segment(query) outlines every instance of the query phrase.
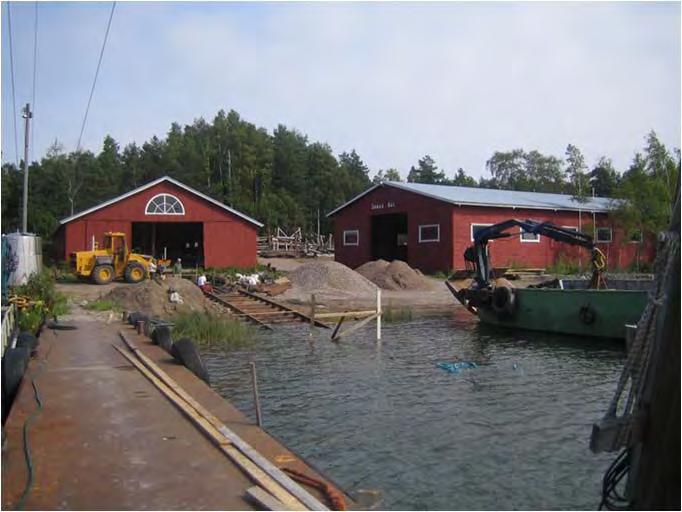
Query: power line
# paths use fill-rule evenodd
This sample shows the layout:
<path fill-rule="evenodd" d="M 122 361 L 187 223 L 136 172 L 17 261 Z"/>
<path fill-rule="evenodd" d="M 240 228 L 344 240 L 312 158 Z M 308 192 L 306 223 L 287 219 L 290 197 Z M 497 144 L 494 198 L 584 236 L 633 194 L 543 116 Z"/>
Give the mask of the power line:
<path fill-rule="evenodd" d="M 35 3 L 34 26 L 33 70 L 32 99 L 31 104 L 33 108 L 32 114 L 35 115 L 36 80 L 37 72 L 37 55 L 38 33 L 38 1 L 36 0 Z M 33 128 L 31 132 L 31 160 L 33 160 L 34 147 L 35 119 L 33 122 Z"/>
<path fill-rule="evenodd" d="M 115 0 L 112 5 L 104 38 L 97 65 L 96 71 L 90 93 L 85 112 L 76 148 L 76 151 L 79 151 L 81 144 L 82 137 L 86 123 L 92 98 L 93 96 L 98 76 L 103 56 L 106 45 L 113 16 L 116 4 Z"/>
<path fill-rule="evenodd" d="M 8 0 L 7 4 L 8 34 L 9 42 L 10 64 L 11 84 L 13 108 L 13 121 L 14 135 L 15 157 L 17 168 L 19 167 L 18 145 L 17 130 L 17 114 L 15 92 L 15 82 L 13 60 L 13 44 L 10 2 Z"/>

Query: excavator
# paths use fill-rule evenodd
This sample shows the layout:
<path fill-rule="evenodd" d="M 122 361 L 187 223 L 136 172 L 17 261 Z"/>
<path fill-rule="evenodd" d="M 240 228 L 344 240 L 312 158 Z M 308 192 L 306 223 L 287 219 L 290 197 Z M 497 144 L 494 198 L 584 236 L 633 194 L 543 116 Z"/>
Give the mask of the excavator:
<path fill-rule="evenodd" d="M 115 279 L 122 278 L 129 283 L 138 283 L 144 280 L 149 276 L 152 265 L 156 265 L 155 259 L 151 256 L 131 252 L 128 248 L 125 233 L 117 232 L 106 232 L 104 236 L 103 248 L 99 248 L 96 243 L 93 250 L 76 252 L 71 254 L 71 264 L 79 278 L 90 279 L 97 284 L 106 284 Z"/>
<path fill-rule="evenodd" d="M 465 262 L 472 265 L 475 273 L 472 285 L 468 288 L 455 291 L 449 286 L 457 298 L 471 310 L 481 306 L 491 306 L 496 310 L 502 312 L 509 308 L 513 299 L 510 288 L 501 286 L 493 287 L 491 283 L 492 268 L 487 244 L 491 240 L 518 235 L 519 231 L 509 232 L 512 228 L 519 227 L 525 232 L 541 235 L 561 242 L 586 248 L 591 251 L 592 275 L 588 289 L 602 289 L 607 286 L 602 272 L 606 265 L 606 258 L 602 251 L 596 247 L 591 236 L 580 232 L 559 227 L 548 221 L 544 222 L 538 222 L 531 220 L 510 219 L 481 229 L 474 236 L 474 244 L 466 249 L 464 253 Z"/>

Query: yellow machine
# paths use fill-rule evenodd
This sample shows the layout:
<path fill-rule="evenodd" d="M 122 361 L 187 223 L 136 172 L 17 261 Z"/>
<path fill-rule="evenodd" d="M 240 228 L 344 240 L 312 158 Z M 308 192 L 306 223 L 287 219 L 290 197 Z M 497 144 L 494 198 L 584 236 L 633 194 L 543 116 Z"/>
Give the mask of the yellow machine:
<path fill-rule="evenodd" d="M 91 278 L 96 284 L 106 284 L 117 278 L 124 278 L 127 283 L 138 283 L 146 279 L 150 272 L 151 264 L 155 262 L 151 256 L 133 253 L 129 251 L 124 233 L 118 232 L 107 232 L 104 236 L 103 249 L 96 246 L 93 250 L 76 252 L 71 255 L 73 267 L 77 276 L 83 278 Z"/>

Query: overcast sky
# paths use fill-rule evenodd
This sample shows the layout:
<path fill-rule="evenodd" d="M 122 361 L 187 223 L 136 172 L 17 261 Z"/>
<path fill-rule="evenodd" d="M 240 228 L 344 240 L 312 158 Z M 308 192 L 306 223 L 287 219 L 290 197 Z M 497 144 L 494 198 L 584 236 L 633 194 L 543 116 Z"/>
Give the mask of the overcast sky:
<path fill-rule="evenodd" d="M 485 163 L 494 151 L 520 147 L 562 156 L 568 142 L 579 146 L 591 166 L 601 154 L 611 157 L 619 170 L 626 168 L 652 128 L 669 147 L 680 147 L 680 3 L 249 3 L 118 3 L 116 7 L 108 43 L 83 140 L 84 148 L 97 152 L 106 133 L 121 143 L 142 143 L 154 135 L 164 137 L 173 120 L 185 125 L 202 116 L 210 121 L 219 109 L 235 109 L 247 120 L 272 131 L 280 122 L 332 147 L 336 154 L 355 148 L 372 170 L 395 167 L 403 174 L 427 152 L 451 175 L 460 166 L 473 176 L 486 175 Z M 56 138 L 70 151 L 75 148 L 110 9 L 111 3 L 41 3 L 38 10 L 39 22 L 34 160 L 41 157 Z M 17 110 L 32 97 L 34 3 L 11 3 Z M 2 7 L 2 161 L 15 160 L 6 2 Z M 23 152 L 23 121 L 18 114 L 19 152 Z"/>

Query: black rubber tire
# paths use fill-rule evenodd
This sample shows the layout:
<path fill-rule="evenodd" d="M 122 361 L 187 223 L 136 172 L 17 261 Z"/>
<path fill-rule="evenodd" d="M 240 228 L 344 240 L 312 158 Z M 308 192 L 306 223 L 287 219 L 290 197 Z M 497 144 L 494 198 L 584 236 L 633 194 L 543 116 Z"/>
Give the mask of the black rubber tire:
<path fill-rule="evenodd" d="M 31 352 L 36 350 L 38 346 L 39 342 L 38 338 L 35 335 L 28 331 L 23 331 L 18 334 L 16 346 L 28 347 Z"/>
<path fill-rule="evenodd" d="M 147 272 L 144 266 L 138 262 L 132 262 L 126 267 L 125 274 L 125 282 L 132 284 L 137 284 L 145 280 Z"/>
<path fill-rule="evenodd" d="M 138 311 L 134 311 L 128 315 L 128 322 L 131 326 L 135 326 L 137 321 L 142 315 L 142 313 Z"/>
<path fill-rule="evenodd" d="M 507 286 L 498 286 L 493 289 L 492 296 L 492 307 L 496 314 L 501 318 L 506 318 L 512 316 L 515 310 L 515 295 L 513 290 Z"/>
<path fill-rule="evenodd" d="M 152 333 L 152 342 L 158 345 L 171 355 L 172 352 L 172 345 L 173 347 L 172 335 L 170 327 L 166 326 L 158 326 Z"/>
<path fill-rule="evenodd" d="M 27 347 L 17 347 L 13 348 L 7 348 L 2 360 L 2 386 L 7 405 L 11 405 L 16 395 L 17 391 L 25 373 L 30 356 L 30 349 Z"/>
<path fill-rule="evenodd" d="M 181 338 L 181 339 L 173 343 L 171 353 L 177 361 L 184 365 L 188 369 L 205 382 L 210 385 L 210 381 L 208 372 L 195 345 L 190 338 Z"/>
<path fill-rule="evenodd" d="M 99 285 L 109 284 L 114 278 L 114 269 L 112 265 L 104 265 L 99 265 L 94 268 L 92 272 L 92 277 L 94 282 Z"/>

